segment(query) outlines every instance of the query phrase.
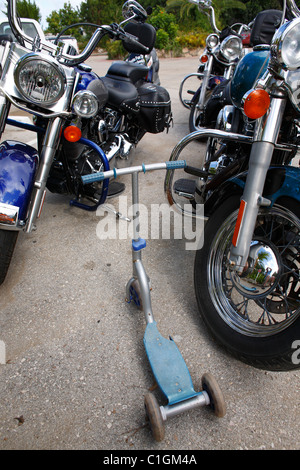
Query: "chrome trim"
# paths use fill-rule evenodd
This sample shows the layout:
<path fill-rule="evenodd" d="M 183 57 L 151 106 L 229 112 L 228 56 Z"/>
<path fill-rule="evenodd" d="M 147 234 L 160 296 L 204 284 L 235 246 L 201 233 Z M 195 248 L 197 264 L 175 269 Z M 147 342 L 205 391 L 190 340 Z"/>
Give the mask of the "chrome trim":
<path fill-rule="evenodd" d="M 67 78 L 64 70 L 57 61 L 54 60 L 51 56 L 47 57 L 41 55 L 36 53 L 29 53 L 19 59 L 16 65 L 14 72 L 14 77 L 16 86 L 18 90 L 26 101 L 28 101 L 35 105 L 50 108 L 53 106 L 61 99 L 65 92 L 67 83 Z M 20 72 L 21 68 L 29 63 L 36 63 L 37 61 L 47 64 L 54 69 L 59 76 L 62 85 L 61 89 L 56 98 L 48 102 L 46 101 L 40 101 L 36 100 L 24 92 L 20 84 Z"/>

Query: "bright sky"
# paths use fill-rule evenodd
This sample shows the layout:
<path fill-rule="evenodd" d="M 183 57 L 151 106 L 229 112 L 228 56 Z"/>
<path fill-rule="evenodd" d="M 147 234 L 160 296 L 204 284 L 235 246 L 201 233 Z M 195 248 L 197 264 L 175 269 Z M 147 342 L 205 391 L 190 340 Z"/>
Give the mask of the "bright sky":
<path fill-rule="evenodd" d="M 42 17 L 42 26 L 45 27 L 47 26 L 46 17 L 54 10 L 58 11 L 59 9 L 63 8 L 64 4 L 68 2 L 68 0 L 35 0 L 36 5 L 39 7 Z M 5 6 L 5 1 L 1 0 L 0 1 L 0 22 L 1 22 L 6 19 L 6 16 L 1 12 L 6 9 Z M 71 3 L 72 7 L 80 6 L 82 0 L 70 0 L 70 5 Z"/>

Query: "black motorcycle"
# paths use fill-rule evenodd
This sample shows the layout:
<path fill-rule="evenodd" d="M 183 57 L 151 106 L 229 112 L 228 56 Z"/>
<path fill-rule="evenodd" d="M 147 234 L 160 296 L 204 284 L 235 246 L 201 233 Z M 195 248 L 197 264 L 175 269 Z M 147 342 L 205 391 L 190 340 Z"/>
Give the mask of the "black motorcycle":
<path fill-rule="evenodd" d="M 46 189 L 54 193 L 71 195 L 73 205 L 89 211 L 95 211 L 108 197 L 119 193 L 124 188 L 124 184 L 106 181 L 83 186 L 81 176 L 127 164 L 132 150 L 147 132 L 157 134 L 168 128 L 171 118 L 171 107 L 169 94 L 166 89 L 147 81 L 148 66 L 118 60 L 112 64 L 104 77 L 99 77 L 84 63 L 104 36 L 120 40 L 132 51 L 141 54 L 150 53 L 154 47 L 156 36 L 155 28 L 145 22 L 147 14 L 143 7 L 133 0 L 126 2 L 123 8 L 124 21 L 119 25 L 115 24 L 98 26 L 82 53 L 74 55 L 58 45 L 48 41 L 42 35 L 32 38 L 23 31 L 17 15 L 16 0 L 9 0 L 8 5 L 8 16 L 11 29 L 17 41 L 7 41 L 4 46 L 1 61 L 0 102 L 0 134 L 2 135 L 7 124 L 25 128 L 38 134 L 38 151 L 26 144 L 13 141 L 2 142 L 0 149 L 0 284 L 4 281 L 12 256 L 19 231 L 32 232 L 42 207 Z M 11 104 L 33 115 L 34 124 L 25 124 L 11 119 L 9 113 Z"/>

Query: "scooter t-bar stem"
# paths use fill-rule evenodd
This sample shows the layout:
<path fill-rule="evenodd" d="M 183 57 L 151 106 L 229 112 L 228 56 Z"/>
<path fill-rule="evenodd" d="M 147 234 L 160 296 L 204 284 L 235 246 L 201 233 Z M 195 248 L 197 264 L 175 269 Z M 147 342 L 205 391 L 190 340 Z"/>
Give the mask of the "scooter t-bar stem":
<path fill-rule="evenodd" d="M 139 166 L 129 167 L 118 169 L 115 168 L 111 170 L 103 172 L 98 172 L 82 176 L 82 180 L 83 184 L 88 184 L 110 178 L 117 178 L 118 176 L 135 173 L 145 173 L 149 171 L 160 170 L 164 169 L 168 170 L 184 168 L 188 165 L 185 160 L 180 160 L 178 161 L 170 161 L 162 163 L 148 164 L 147 165 L 143 164 Z"/>

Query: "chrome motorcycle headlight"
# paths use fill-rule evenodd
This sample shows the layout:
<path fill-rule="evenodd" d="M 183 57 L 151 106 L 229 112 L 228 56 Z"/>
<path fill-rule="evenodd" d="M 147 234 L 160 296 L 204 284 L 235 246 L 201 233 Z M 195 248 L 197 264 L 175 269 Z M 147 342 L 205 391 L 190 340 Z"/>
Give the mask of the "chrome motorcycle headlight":
<path fill-rule="evenodd" d="M 19 60 L 16 66 L 14 74 L 15 82 L 18 89 L 24 98 L 35 104 L 49 106 L 54 104 L 61 98 L 65 91 L 66 79 L 63 71 L 56 62 L 51 62 L 51 60 L 45 59 L 36 54 L 28 54 Z"/>
<path fill-rule="evenodd" d="M 300 18 L 296 19 L 283 25 L 275 34 L 272 41 L 271 48 L 271 52 L 273 60 L 286 69 L 290 70 L 294 70 L 300 67 Z"/>
<path fill-rule="evenodd" d="M 97 114 L 99 106 L 99 102 L 95 94 L 90 91 L 84 90 L 78 92 L 75 96 L 73 100 L 73 108 L 75 113 L 79 116 L 85 118 L 89 118 L 94 116 Z"/>
<path fill-rule="evenodd" d="M 240 58 L 240 57 L 242 53 L 242 42 L 240 38 L 236 36 L 229 36 L 223 40 L 220 47 L 220 51 L 223 56 L 228 62 L 232 62 Z"/>
<path fill-rule="evenodd" d="M 217 34 L 210 34 L 206 39 L 206 47 L 210 50 L 214 49 L 219 43 L 219 38 Z"/>

